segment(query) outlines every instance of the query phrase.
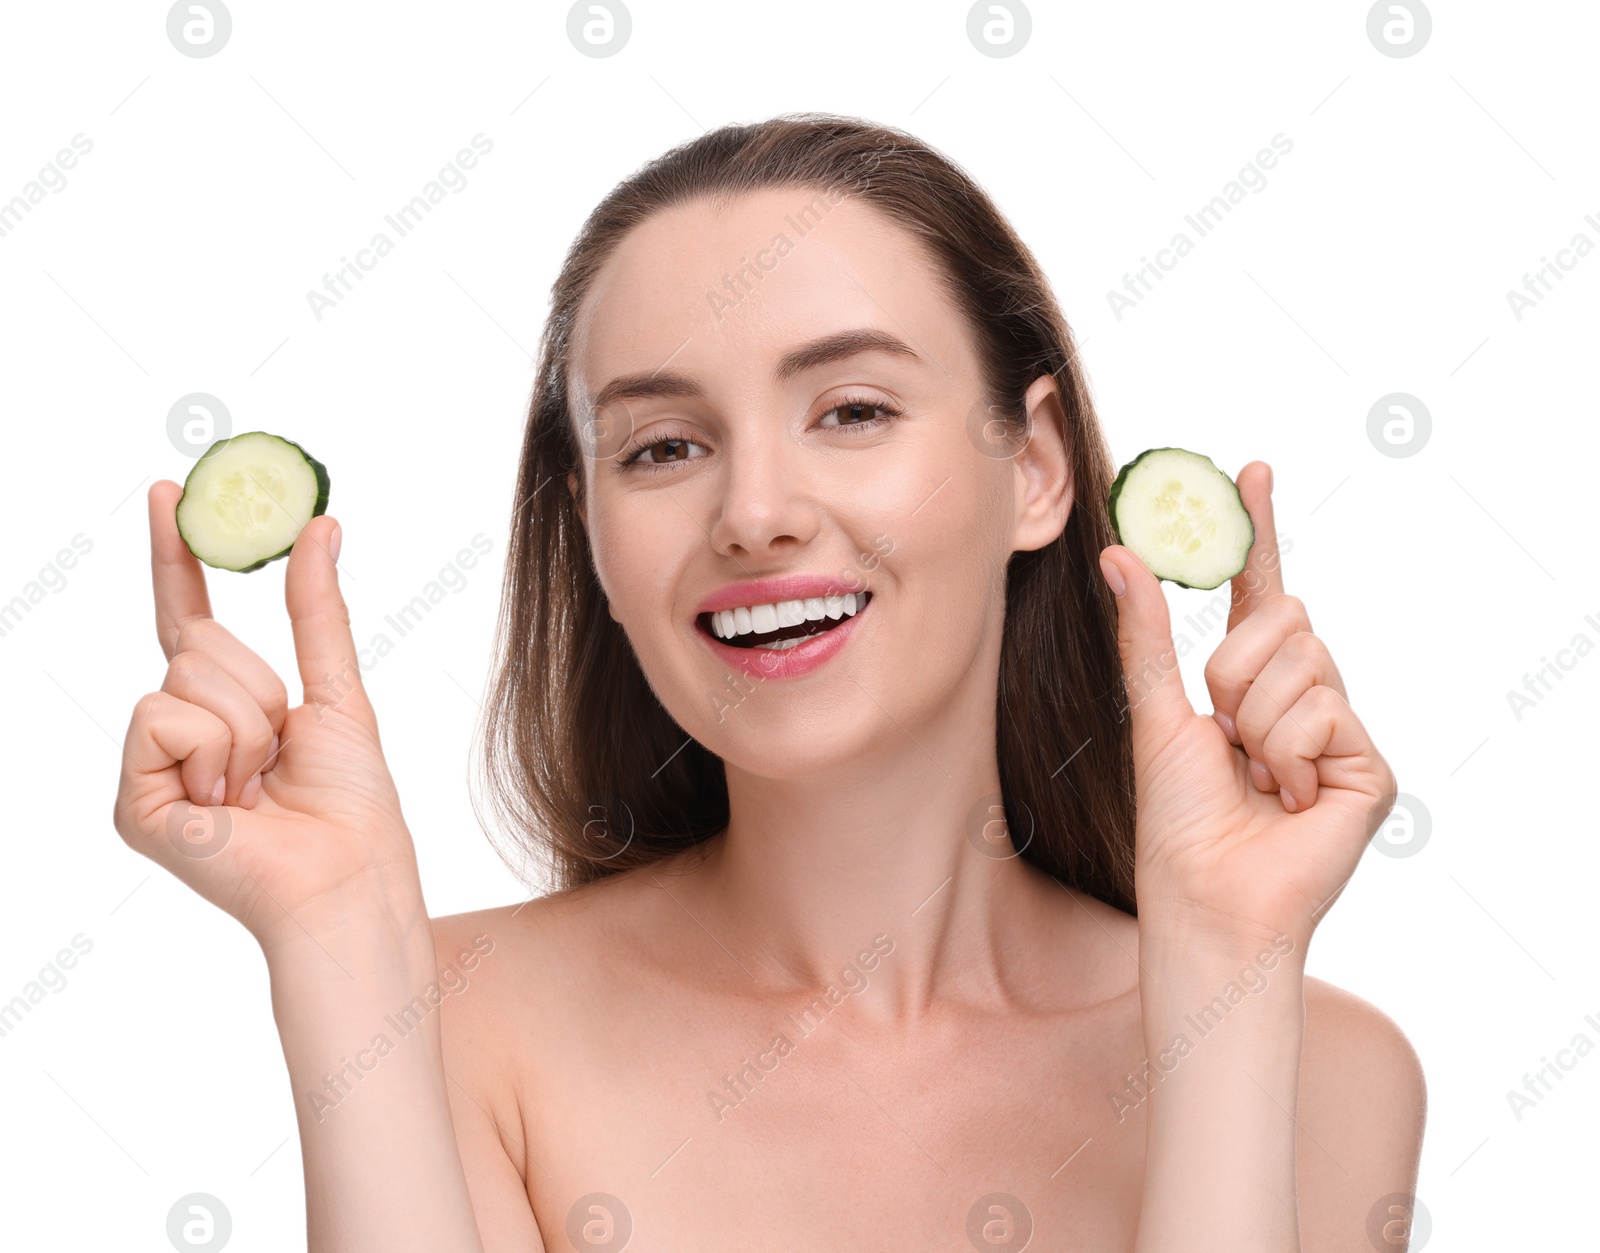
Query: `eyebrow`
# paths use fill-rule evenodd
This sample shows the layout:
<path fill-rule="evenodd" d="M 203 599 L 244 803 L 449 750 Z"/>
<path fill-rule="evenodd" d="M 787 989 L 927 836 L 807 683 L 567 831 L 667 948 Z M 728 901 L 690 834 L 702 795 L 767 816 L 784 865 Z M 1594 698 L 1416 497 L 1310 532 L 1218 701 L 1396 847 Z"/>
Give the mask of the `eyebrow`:
<path fill-rule="evenodd" d="M 809 370 L 865 352 L 880 351 L 921 360 L 914 349 L 896 336 L 875 328 L 855 328 L 827 335 L 801 345 L 789 351 L 780 359 L 773 372 L 775 381 L 783 382 Z M 695 379 L 681 372 L 659 372 L 621 376 L 610 381 L 597 394 L 592 403 L 594 410 L 624 399 L 700 397 L 704 389 Z"/>

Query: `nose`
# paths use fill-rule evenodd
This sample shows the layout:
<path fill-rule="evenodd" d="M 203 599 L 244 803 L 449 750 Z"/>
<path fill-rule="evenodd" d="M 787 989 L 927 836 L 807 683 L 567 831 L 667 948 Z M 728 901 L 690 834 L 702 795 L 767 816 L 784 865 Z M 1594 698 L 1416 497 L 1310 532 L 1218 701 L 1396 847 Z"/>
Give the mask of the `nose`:
<path fill-rule="evenodd" d="M 737 558 L 759 560 L 805 546 L 819 531 L 817 503 L 802 452 L 777 414 L 769 420 L 759 419 L 732 432 L 725 442 L 718 484 L 720 490 L 719 509 L 708 531 L 717 552 Z"/>

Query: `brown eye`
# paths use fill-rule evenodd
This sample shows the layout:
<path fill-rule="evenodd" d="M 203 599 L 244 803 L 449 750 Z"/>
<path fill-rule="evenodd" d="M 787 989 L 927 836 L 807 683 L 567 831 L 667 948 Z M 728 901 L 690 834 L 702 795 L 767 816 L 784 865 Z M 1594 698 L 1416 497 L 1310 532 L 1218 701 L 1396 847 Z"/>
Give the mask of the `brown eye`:
<path fill-rule="evenodd" d="M 706 455 L 704 446 L 689 438 L 675 434 L 670 434 L 645 443 L 640 443 L 618 455 L 617 470 L 624 471 L 634 468 L 642 468 L 648 471 L 668 467 L 676 463 L 697 459 Z"/>
<path fill-rule="evenodd" d="M 662 440 L 653 445 L 645 451 L 653 453 L 659 451 L 662 455 L 649 457 L 651 461 L 658 463 L 689 459 L 689 441 L 680 440 Z"/>
<path fill-rule="evenodd" d="M 883 402 L 862 398 L 848 400 L 832 407 L 824 415 L 822 425 L 840 427 L 876 426 L 901 415 L 902 411 Z M 831 422 L 826 419 L 838 415 L 837 420 Z"/>

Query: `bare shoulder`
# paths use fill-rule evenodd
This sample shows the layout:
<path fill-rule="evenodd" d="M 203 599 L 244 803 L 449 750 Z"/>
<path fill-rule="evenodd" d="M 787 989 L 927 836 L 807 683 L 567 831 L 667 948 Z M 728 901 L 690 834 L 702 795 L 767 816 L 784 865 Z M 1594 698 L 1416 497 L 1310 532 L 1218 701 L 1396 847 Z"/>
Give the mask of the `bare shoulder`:
<path fill-rule="evenodd" d="M 432 918 L 441 985 L 449 989 L 446 1023 L 473 1053 L 473 1065 L 483 1066 L 508 1055 L 498 1044 L 515 1042 L 524 1056 L 530 1039 L 548 1039 L 562 1030 L 566 1008 L 592 1003 L 647 955 L 645 939 L 662 896 L 645 873 L 626 872 L 521 902 Z"/>
<path fill-rule="evenodd" d="M 541 1094 L 527 1085 L 527 1072 L 551 1072 L 577 1025 L 572 1008 L 585 1000 L 580 990 L 603 970 L 604 931 L 626 884 L 562 892 L 520 903 L 431 918 L 438 977 L 412 1005 L 436 1008 L 451 1116 L 479 1230 L 488 1253 L 515 1250 L 538 1253 L 548 1246 L 535 1218 L 531 1171 L 540 1172 L 536 1154 L 530 1152 L 529 1113 Z"/>
<path fill-rule="evenodd" d="M 1298 1098 L 1297 1176 L 1299 1183 L 1303 1248 L 1309 1253 L 1366 1246 L 1365 1235 L 1373 1221 L 1379 1231 L 1410 1220 L 1409 1198 L 1414 1192 L 1426 1118 L 1426 1082 L 1419 1057 L 1397 1022 L 1376 1006 L 1323 980 L 1307 976 L 1304 982 L 1305 1023 Z"/>

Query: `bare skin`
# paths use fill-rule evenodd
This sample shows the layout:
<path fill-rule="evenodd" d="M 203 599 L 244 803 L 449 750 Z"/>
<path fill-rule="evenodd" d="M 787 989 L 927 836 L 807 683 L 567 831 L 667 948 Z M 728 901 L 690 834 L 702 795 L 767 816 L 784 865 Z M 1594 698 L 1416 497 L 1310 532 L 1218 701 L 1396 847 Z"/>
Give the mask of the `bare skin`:
<path fill-rule="evenodd" d="M 1035 1249 L 1132 1249 L 1143 1191 L 1147 1102 L 1130 1095 L 1125 1076 L 1143 1065 L 1135 920 L 1035 875 L 1036 949 L 1002 957 L 999 976 L 973 974 L 964 990 L 903 1019 L 888 1017 L 874 972 L 806 1034 L 796 1022 L 822 989 L 779 984 L 757 953 L 725 953 L 701 925 L 720 935 L 715 914 L 685 913 L 697 867 L 680 863 L 517 906 L 434 919 L 441 963 L 488 935 L 496 947 L 474 970 L 472 990 L 444 1001 L 444 1042 L 455 1122 L 487 1251 L 528 1249 L 530 1207 L 549 1249 L 566 1249 L 567 1217 L 581 1197 L 603 1191 L 626 1205 L 641 1249 L 846 1248 L 869 1236 L 882 1246 L 967 1251 L 966 1220 L 978 1198 L 998 1192 L 1019 1198 L 1032 1218 Z M 1296 1148 L 1304 1250 L 1362 1250 L 1371 1201 L 1413 1186 L 1423 1113 L 1421 1071 L 1399 1028 L 1373 1007 L 1317 979 L 1307 978 Z M 728 1099 L 726 1075 L 750 1063 L 741 1098 Z M 910 905 L 884 926 L 903 935 L 918 924 Z M 1398 1120 L 1407 1133 L 1387 1142 L 1374 1131 Z"/>
<path fill-rule="evenodd" d="M 971 799 L 998 790 L 994 716 L 1006 559 L 1055 540 L 1074 505 L 1055 379 L 1041 376 L 1025 395 L 1035 435 L 1013 460 L 981 456 L 967 433 L 980 382 L 973 342 L 918 244 L 861 204 L 845 203 L 732 308 L 705 299 L 742 255 L 766 243 L 805 194 L 781 191 L 669 210 L 637 226 L 600 273 L 580 321 L 572 380 L 575 417 L 615 378 L 680 374 L 694 390 L 629 397 L 604 417 L 616 437 L 573 478 L 602 586 L 655 691 L 682 726 L 727 763 L 731 821 L 700 853 L 524 904 L 430 920 L 329 555 L 333 519 L 314 519 L 290 555 L 285 587 L 306 703 L 290 710 L 282 681 L 211 618 L 202 572 L 172 528 L 175 483 L 150 489 L 153 571 L 167 683 L 135 709 L 116 817 L 123 838 L 241 920 L 266 953 L 306 1160 L 312 1250 L 603 1248 L 626 1211 L 632 1249 L 920 1248 L 996 1248 L 1019 1247 L 1022 1222 L 1035 1249 L 1362 1251 L 1375 1203 L 1414 1187 L 1424 1116 L 1423 1076 L 1404 1035 L 1374 1008 L 1304 974 L 1306 948 L 1393 794 L 1393 776 L 1346 701 L 1343 679 L 1282 579 L 1266 464 L 1252 461 L 1237 479 L 1259 537 L 1205 679 L 1216 718 L 1195 714 L 1173 665 L 1167 607 L 1157 582 L 1127 548 L 1105 550 L 1133 719 L 1139 819 L 1137 921 L 971 840 Z M 807 676 L 753 683 L 729 713 L 723 665 L 695 624 L 699 600 L 735 580 L 857 569 L 877 539 L 871 602 L 844 651 Z M 165 836 L 183 806 L 221 803 L 232 817 L 232 841 L 209 857 L 182 854 Z M 794 349 L 858 328 L 894 335 L 913 351 L 859 350 L 780 371 Z M 367 1048 L 407 1002 L 418 1020 L 391 1051 Z M 1189 1048 L 1142 1089 L 1129 1081 L 1185 1033 Z M 363 1057 L 342 1088 L 325 1080 L 349 1056 Z M 642 455 L 660 471 L 617 468 Z"/>

